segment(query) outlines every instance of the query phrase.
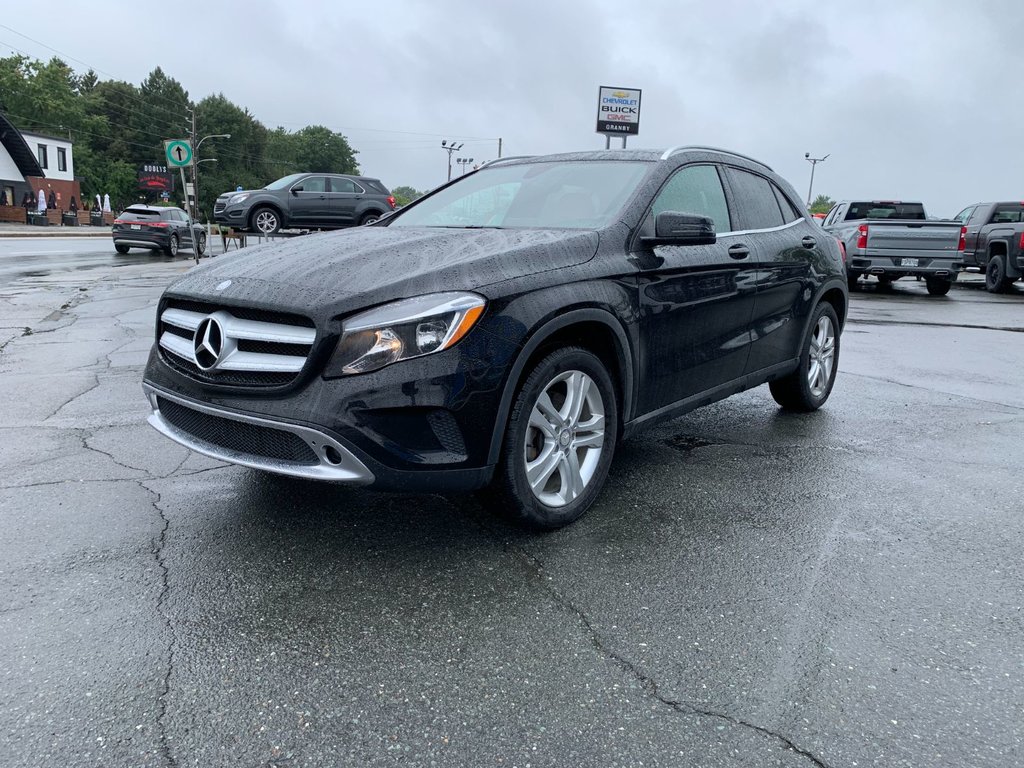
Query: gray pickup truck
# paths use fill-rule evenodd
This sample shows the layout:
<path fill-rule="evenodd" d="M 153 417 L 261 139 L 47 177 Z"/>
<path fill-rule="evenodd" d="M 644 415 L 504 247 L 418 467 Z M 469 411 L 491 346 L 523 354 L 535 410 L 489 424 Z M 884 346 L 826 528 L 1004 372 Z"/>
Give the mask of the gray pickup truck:
<path fill-rule="evenodd" d="M 849 289 L 854 289 L 859 278 L 874 275 L 883 286 L 901 278 L 911 276 L 924 278 L 929 294 L 946 295 L 960 268 L 964 246 L 964 229 L 960 221 L 928 220 L 921 202 L 877 201 L 841 201 L 831 209 L 821 224 L 824 229 L 838 239 L 845 250 Z"/>
<path fill-rule="evenodd" d="M 962 210 L 956 217 L 966 228 L 965 249 L 961 255 L 964 266 L 976 266 L 985 274 L 987 291 L 994 293 L 1001 293 L 1007 290 L 1014 281 L 1024 278 L 1024 201 L 1006 201 L 974 204 Z"/>

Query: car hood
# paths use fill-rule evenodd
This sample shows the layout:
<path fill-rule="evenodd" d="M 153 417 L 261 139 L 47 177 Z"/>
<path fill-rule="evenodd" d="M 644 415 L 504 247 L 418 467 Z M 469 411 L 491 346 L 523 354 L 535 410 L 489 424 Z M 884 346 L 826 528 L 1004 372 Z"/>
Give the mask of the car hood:
<path fill-rule="evenodd" d="M 223 193 L 218 196 L 217 200 L 222 200 L 238 194 L 253 194 L 266 191 L 268 191 L 264 189 L 258 189 L 254 190 L 235 190 Z"/>
<path fill-rule="evenodd" d="M 591 260 L 599 242 L 598 232 L 573 230 L 528 230 L 360 227 L 331 233 L 299 236 L 245 249 L 193 269 L 168 288 L 168 295 L 315 315 L 339 314 L 390 300 L 444 290 L 478 290 L 487 285 L 552 270 L 562 269 Z"/>

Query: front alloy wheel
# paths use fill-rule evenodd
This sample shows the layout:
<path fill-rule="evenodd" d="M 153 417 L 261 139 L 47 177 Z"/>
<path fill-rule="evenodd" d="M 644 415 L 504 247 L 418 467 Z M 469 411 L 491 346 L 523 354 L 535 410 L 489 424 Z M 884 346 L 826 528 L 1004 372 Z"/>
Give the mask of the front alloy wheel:
<path fill-rule="evenodd" d="M 618 404 L 614 384 L 603 362 L 590 351 L 577 347 L 556 349 L 539 361 L 520 386 L 512 406 L 494 481 L 486 493 L 486 499 L 494 502 L 515 521 L 529 528 L 552 530 L 573 522 L 586 512 L 598 496 L 606 480 L 618 437 Z"/>
<path fill-rule="evenodd" d="M 541 502 L 550 507 L 562 507 L 578 498 L 593 479 L 601 456 L 604 439 L 605 420 L 603 399 L 593 379 L 581 371 L 572 370 L 559 374 L 546 385 L 538 397 L 530 413 L 524 448 L 524 464 L 527 478 L 533 493 Z"/>
<path fill-rule="evenodd" d="M 268 208 L 262 208 L 257 211 L 253 218 L 253 224 L 255 229 L 262 234 L 267 235 L 277 232 L 280 227 L 280 220 L 277 214 L 272 210 Z"/>

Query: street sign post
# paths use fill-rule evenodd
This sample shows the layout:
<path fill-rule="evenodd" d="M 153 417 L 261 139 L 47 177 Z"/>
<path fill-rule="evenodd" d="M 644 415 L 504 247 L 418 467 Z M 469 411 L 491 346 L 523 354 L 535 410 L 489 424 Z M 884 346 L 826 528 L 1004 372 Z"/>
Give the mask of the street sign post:
<path fill-rule="evenodd" d="M 196 264 L 199 263 L 200 255 L 196 241 L 197 237 L 195 231 L 188 198 L 188 185 L 186 184 L 184 168 L 192 163 L 193 157 L 193 151 L 190 141 L 182 139 L 164 141 L 165 154 L 168 165 L 179 169 L 182 186 L 182 190 L 186 197 L 185 204 L 185 212 L 188 219 L 190 238 Z"/>

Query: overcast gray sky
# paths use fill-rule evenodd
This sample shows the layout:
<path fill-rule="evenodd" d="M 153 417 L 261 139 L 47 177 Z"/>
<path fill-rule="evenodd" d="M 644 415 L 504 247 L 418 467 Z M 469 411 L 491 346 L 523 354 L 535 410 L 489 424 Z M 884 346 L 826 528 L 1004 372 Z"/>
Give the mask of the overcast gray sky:
<path fill-rule="evenodd" d="M 810 167 L 803 154 L 832 155 L 816 172 L 814 190 L 835 197 L 922 199 L 933 214 L 952 216 L 965 204 L 984 199 L 1024 199 L 1024 161 L 1020 150 L 1024 108 L 1019 82 L 1024 38 L 1024 3 L 1020 0 L 937 0 L 830 2 L 824 0 L 625 2 L 569 0 L 458 0 L 365 2 L 298 0 L 141 4 L 94 0 L 72 4 L 10 4 L 1 22 L 65 54 L 67 63 L 138 84 L 158 64 L 182 83 L 194 100 L 220 91 L 271 128 L 323 124 L 348 135 L 365 174 L 380 177 L 387 185 L 429 188 L 445 180 L 448 165 L 441 138 L 465 140 L 463 155 L 479 161 L 496 157 L 499 136 L 506 156 L 604 147 L 604 138 L 594 133 L 598 85 L 643 89 L 640 135 L 630 139 L 630 147 L 661 147 L 682 143 L 710 144 L 748 153 L 774 167 L 806 196 Z M 13 47 L 43 59 L 54 51 L 0 28 L 0 52 L 7 56 Z"/>

